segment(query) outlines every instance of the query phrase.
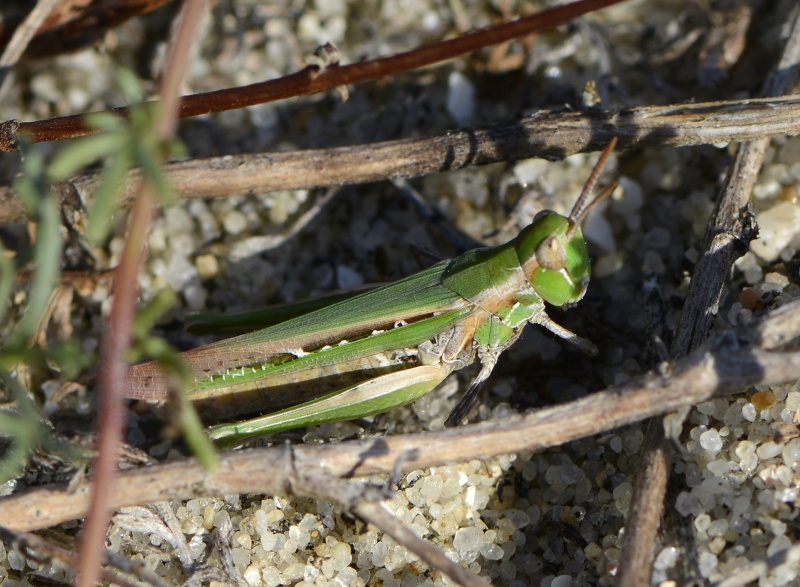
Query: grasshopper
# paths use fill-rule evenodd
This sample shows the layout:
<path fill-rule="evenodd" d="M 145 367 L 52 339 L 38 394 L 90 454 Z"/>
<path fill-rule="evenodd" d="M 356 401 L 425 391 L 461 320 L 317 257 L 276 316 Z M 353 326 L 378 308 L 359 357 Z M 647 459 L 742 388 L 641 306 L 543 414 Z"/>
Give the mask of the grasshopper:
<path fill-rule="evenodd" d="M 235 446 L 255 437 L 304 426 L 370 416 L 407 404 L 432 391 L 452 372 L 479 360 L 482 368 L 445 424 L 458 425 L 471 411 L 500 354 L 517 340 L 526 324 L 538 324 L 593 355 L 594 346 L 549 319 L 544 304 L 559 306 L 575 304 L 584 296 L 590 277 L 590 262 L 580 225 L 593 205 L 615 189 L 612 183 L 591 202 L 590 197 L 602 167 L 617 143 L 613 138 L 601 155 L 568 217 L 544 210 L 512 240 L 503 245 L 472 250 L 396 282 L 317 309 L 269 327 L 182 353 L 181 357 L 194 376 L 194 385 L 186 392 L 204 417 L 222 421 L 247 413 L 280 409 L 245 421 L 211 426 L 209 436 L 221 446 Z M 154 361 L 133 366 L 127 372 L 126 397 L 155 401 L 167 399 L 170 381 Z"/>

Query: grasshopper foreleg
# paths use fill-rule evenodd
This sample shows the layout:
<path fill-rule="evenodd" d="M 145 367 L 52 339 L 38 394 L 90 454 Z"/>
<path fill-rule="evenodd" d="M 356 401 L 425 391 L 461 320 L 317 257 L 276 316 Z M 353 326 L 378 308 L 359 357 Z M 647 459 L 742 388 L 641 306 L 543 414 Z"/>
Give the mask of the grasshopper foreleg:
<path fill-rule="evenodd" d="M 477 403 L 482 388 L 492 371 L 501 352 L 519 335 L 519 330 L 516 337 L 501 348 L 497 347 L 479 348 L 478 353 L 482 368 L 468 389 L 452 411 L 445 422 L 445 427 L 454 427 L 460 424 L 472 411 Z M 579 336 L 550 319 L 545 312 L 540 312 L 529 322 L 543 326 L 554 334 L 566 340 L 587 354 L 593 356 L 597 354 L 597 349 L 593 343 Z"/>
<path fill-rule="evenodd" d="M 540 325 L 544 327 L 552 333 L 568 342 L 589 356 L 595 356 L 598 351 L 596 346 L 590 341 L 581 337 L 555 322 L 543 311 L 534 318 L 530 320 L 530 323 Z"/>

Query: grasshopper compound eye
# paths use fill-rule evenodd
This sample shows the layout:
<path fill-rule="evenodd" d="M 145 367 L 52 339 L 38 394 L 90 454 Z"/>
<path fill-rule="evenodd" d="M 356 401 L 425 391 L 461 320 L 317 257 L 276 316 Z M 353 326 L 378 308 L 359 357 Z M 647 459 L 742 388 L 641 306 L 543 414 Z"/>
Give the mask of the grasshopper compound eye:
<path fill-rule="evenodd" d="M 560 271 L 566 267 L 567 259 L 567 252 L 561 239 L 557 236 L 553 235 L 543 240 L 538 246 L 535 253 L 536 259 L 540 266 L 546 269 L 554 271 Z"/>

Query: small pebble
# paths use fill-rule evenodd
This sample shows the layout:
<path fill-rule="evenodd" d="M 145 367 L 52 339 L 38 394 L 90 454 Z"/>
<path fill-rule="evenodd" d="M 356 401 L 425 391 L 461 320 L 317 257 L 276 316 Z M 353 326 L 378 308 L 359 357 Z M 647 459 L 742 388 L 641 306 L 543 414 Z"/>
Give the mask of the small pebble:
<path fill-rule="evenodd" d="M 775 394 L 770 390 L 755 392 L 751 397 L 751 401 L 756 410 L 759 412 L 769 409 L 775 404 L 777 400 Z"/>

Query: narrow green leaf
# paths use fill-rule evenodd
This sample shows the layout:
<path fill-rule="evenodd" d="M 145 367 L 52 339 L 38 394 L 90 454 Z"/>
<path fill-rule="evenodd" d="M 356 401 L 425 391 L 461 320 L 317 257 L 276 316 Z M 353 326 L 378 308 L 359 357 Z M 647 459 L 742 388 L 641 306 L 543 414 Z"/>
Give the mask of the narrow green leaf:
<path fill-rule="evenodd" d="M 78 140 L 73 144 L 61 150 L 48 167 L 48 174 L 52 181 L 56 182 L 65 180 L 91 164 L 105 157 L 113 156 L 124 149 L 129 139 L 124 133 L 104 133 L 86 137 Z"/>
<path fill-rule="evenodd" d="M 180 392 L 180 416 L 179 423 L 183 436 L 192 452 L 198 459 L 205 470 L 209 472 L 214 472 L 218 470 L 219 466 L 219 456 L 215 447 L 209 438 L 199 417 L 191 402 L 187 398 L 186 393 Z"/>
<path fill-rule="evenodd" d="M 126 119 L 121 115 L 108 112 L 97 112 L 84 115 L 84 123 L 89 127 L 98 131 L 113 132 L 124 132 L 128 126 Z"/>
<path fill-rule="evenodd" d="M 132 166 L 132 158 L 128 150 L 121 150 L 110 162 L 102 174 L 100 184 L 95 193 L 86 234 L 87 241 L 98 245 L 105 239 L 112 226 L 120 189 L 125 175 Z"/>
<path fill-rule="evenodd" d="M 130 107 L 129 112 L 130 126 L 141 136 L 151 135 L 159 109 L 158 103 L 139 102 Z"/>
<path fill-rule="evenodd" d="M 152 150 L 136 149 L 139 151 L 137 161 L 141 167 L 146 178 L 152 185 L 161 204 L 165 205 L 173 203 L 177 200 L 177 196 L 160 163 L 160 159 L 157 153 Z"/>
<path fill-rule="evenodd" d="M 14 262 L 10 258 L 6 256 L 6 250 L 0 243 L 0 324 L 2 324 L 6 314 L 10 305 L 10 297 L 13 287 L 16 270 Z"/>
<path fill-rule="evenodd" d="M 40 152 L 34 147 L 27 144 L 20 144 L 20 150 L 22 158 L 23 173 L 15 180 L 14 184 L 15 190 L 26 208 L 26 211 L 30 217 L 35 217 L 39 203 L 43 196 L 47 190 L 47 185 L 43 174 L 44 162 Z"/>
<path fill-rule="evenodd" d="M 0 467 L 0 484 L 4 483 L 18 475 L 25 466 L 32 451 L 38 445 L 43 433 L 42 427 L 37 417 L 37 411 L 26 389 L 10 374 L 10 373 L 2 371 L 0 376 L 6 389 L 10 392 L 17 406 L 17 413 L 0 412 L 0 430 L 6 433 L 13 439 L 11 449 L 5 454 Z"/>
<path fill-rule="evenodd" d="M 23 346 L 36 329 L 49 301 L 50 297 L 56 286 L 60 267 L 61 256 L 60 217 L 55 203 L 40 192 L 35 214 L 38 218 L 37 238 L 34 248 L 34 259 L 37 267 L 31 285 L 28 297 L 28 304 L 25 314 L 7 340 L 7 347 Z"/>
<path fill-rule="evenodd" d="M 139 311 L 134 322 L 134 337 L 141 338 L 147 336 L 147 334 L 164 314 L 174 305 L 176 295 L 171 289 L 162 289 L 142 308 Z"/>
<path fill-rule="evenodd" d="M 136 74 L 129 69 L 124 67 L 117 70 L 117 82 L 126 100 L 130 104 L 134 104 L 140 102 L 144 99 L 144 91 L 140 80 Z"/>
<path fill-rule="evenodd" d="M 206 433 L 203 425 L 192 403 L 188 398 L 186 391 L 191 386 L 193 378 L 191 373 L 182 360 L 179 354 L 159 339 L 149 337 L 148 342 L 152 342 L 147 349 L 148 353 L 156 358 L 164 371 L 170 375 L 178 389 L 178 424 L 189 447 L 205 469 L 211 472 L 217 471 L 219 464 L 219 459 L 216 449 Z"/>
<path fill-rule="evenodd" d="M 85 350 L 75 340 L 71 340 L 55 344 L 50 346 L 45 353 L 45 359 L 50 363 L 54 363 L 60 369 L 62 378 L 66 380 L 74 379 L 82 370 L 96 364 L 97 358 L 93 353 Z"/>

